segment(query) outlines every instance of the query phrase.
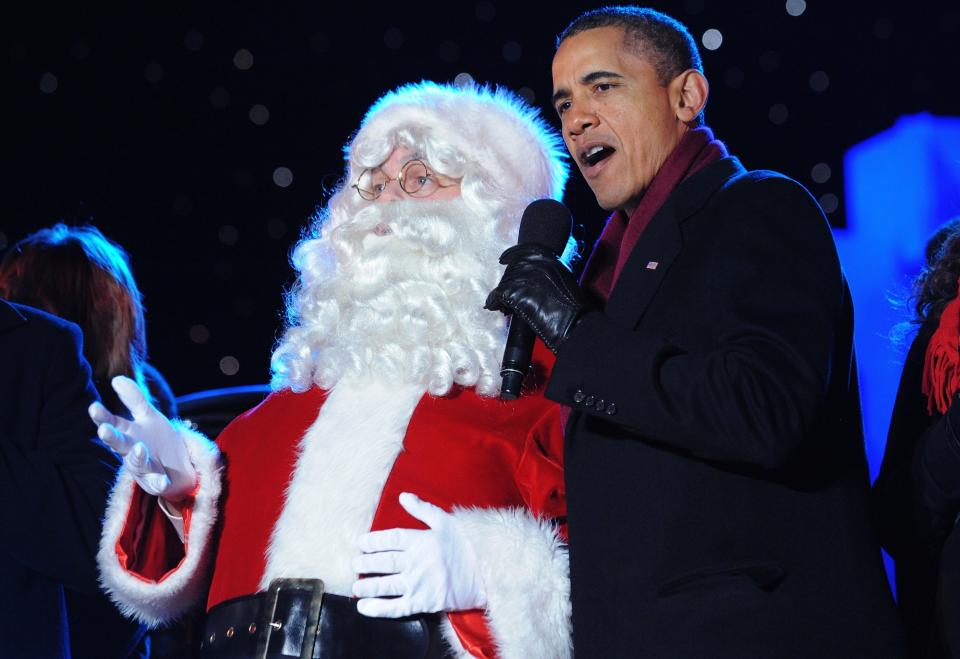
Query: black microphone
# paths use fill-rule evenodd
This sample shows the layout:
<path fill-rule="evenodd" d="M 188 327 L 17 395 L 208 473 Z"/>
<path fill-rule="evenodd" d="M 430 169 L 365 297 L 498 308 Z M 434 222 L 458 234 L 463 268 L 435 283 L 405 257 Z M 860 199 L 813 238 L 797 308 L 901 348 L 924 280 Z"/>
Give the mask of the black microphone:
<path fill-rule="evenodd" d="M 537 244 L 557 256 L 563 253 L 572 229 L 572 216 L 566 206 L 560 202 L 552 199 L 540 199 L 529 204 L 523 213 L 520 224 L 518 238 L 518 245 Z M 502 383 L 500 397 L 504 400 L 513 400 L 519 397 L 522 383 L 530 367 L 532 351 L 536 336 L 535 331 L 518 317 L 512 317 L 501 369 Z"/>

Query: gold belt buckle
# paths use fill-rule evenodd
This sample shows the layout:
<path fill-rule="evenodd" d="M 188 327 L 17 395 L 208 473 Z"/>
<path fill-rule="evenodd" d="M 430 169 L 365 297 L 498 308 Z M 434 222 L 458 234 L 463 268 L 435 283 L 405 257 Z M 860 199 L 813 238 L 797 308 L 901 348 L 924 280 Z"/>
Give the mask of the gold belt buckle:
<path fill-rule="evenodd" d="M 311 590 L 311 596 L 300 655 L 300 659 L 311 659 L 313 655 L 313 649 L 319 630 L 319 623 L 325 586 L 322 580 L 318 579 L 286 578 L 278 578 L 271 581 L 267 591 L 267 601 L 263 615 L 257 647 L 255 659 L 266 659 L 271 634 L 275 629 L 279 629 L 280 623 L 274 620 L 280 590 Z"/>

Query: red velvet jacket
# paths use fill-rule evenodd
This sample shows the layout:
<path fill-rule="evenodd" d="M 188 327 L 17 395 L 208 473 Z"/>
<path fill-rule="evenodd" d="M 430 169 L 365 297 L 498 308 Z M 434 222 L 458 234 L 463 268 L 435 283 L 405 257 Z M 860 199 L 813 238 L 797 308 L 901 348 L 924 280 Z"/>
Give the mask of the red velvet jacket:
<path fill-rule="evenodd" d="M 562 465 L 562 436 L 557 405 L 544 399 L 539 388 L 512 402 L 478 397 L 472 389 L 456 388 L 445 397 L 423 396 L 407 427 L 404 446 L 393 465 L 382 492 L 371 530 L 399 527 L 426 528 L 398 505 L 398 494 L 409 490 L 441 507 L 526 508 L 536 516 L 557 521 L 565 539 L 565 506 Z M 207 599 L 207 608 L 229 599 L 257 591 L 265 566 L 265 556 L 274 526 L 284 506 L 284 495 L 296 462 L 300 441 L 316 418 L 328 394 L 317 388 L 299 395 L 287 390 L 271 394 L 262 404 L 235 419 L 217 439 L 224 463 L 219 518 L 211 545 L 217 549 L 212 559 L 213 573 Z M 131 504 L 114 546 L 120 568 L 138 580 L 159 585 L 182 567 L 186 549 L 152 498 L 133 485 Z M 476 656 L 495 657 L 494 643 L 481 610 L 448 614 L 461 644 Z M 538 351 L 539 382 L 544 382 L 548 358 Z M 190 529 L 192 509 L 184 510 L 187 547 L 191 540 Z"/>

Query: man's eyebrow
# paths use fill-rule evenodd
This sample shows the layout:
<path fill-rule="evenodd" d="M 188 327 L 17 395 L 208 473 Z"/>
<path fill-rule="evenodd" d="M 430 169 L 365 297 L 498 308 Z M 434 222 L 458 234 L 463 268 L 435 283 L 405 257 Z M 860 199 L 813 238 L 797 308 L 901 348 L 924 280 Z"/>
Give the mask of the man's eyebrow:
<path fill-rule="evenodd" d="M 614 72 L 601 70 L 591 72 L 581 77 L 578 82 L 583 85 L 588 85 L 598 80 L 614 78 L 615 79 L 624 79 L 623 75 Z M 570 96 L 570 91 L 564 87 L 556 91 L 552 97 L 552 102 L 555 106 L 559 100 Z"/>
<path fill-rule="evenodd" d="M 570 90 L 563 88 L 561 88 L 555 92 L 552 97 L 552 104 L 555 105 L 560 99 L 565 98 L 570 96 Z"/>
<path fill-rule="evenodd" d="M 595 71 L 590 73 L 589 73 L 582 77 L 579 82 L 582 84 L 589 84 L 598 80 L 606 78 L 612 78 L 621 79 L 625 76 L 614 72 L 606 71 Z"/>

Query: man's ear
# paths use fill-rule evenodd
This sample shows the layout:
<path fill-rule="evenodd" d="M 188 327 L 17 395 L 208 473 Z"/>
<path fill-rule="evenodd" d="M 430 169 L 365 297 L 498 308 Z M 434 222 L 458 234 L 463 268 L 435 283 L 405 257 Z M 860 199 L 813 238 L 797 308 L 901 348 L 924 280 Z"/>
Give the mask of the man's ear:
<path fill-rule="evenodd" d="M 693 69 L 688 69 L 673 79 L 670 84 L 671 98 L 678 120 L 684 123 L 690 123 L 702 112 L 706 104 L 709 91 L 709 85 L 702 73 Z"/>

